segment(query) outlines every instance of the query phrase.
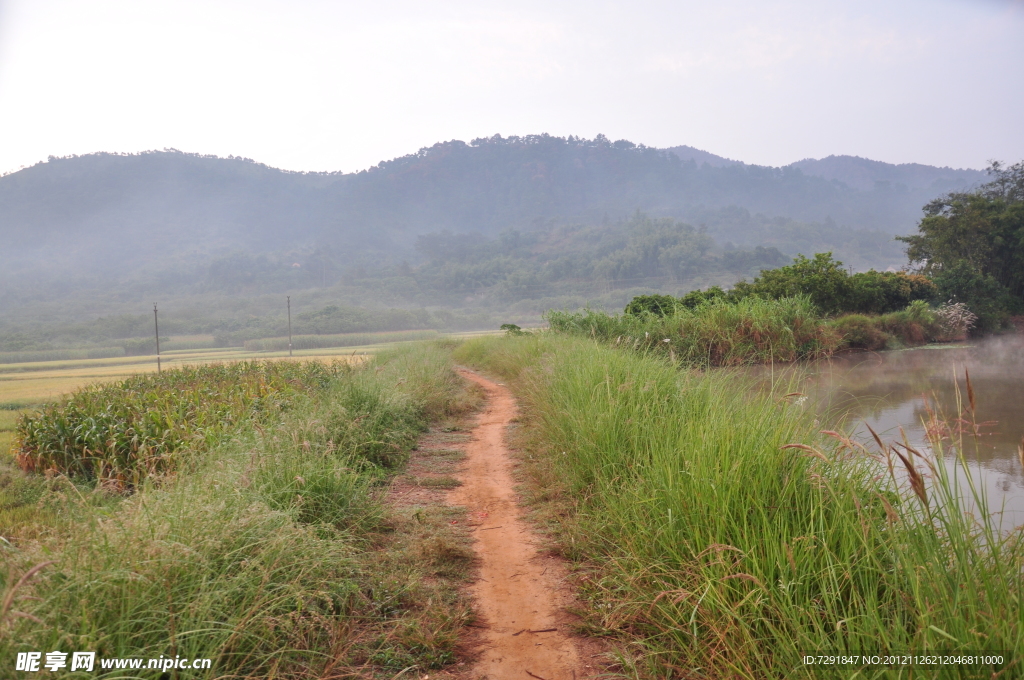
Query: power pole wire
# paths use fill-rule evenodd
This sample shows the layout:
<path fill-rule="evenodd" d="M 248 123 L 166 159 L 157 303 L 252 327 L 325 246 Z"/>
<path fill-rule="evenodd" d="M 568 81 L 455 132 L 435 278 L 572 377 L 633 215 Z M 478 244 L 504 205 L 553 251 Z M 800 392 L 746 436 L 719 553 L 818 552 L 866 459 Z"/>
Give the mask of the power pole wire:
<path fill-rule="evenodd" d="M 157 303 L 154 303 L 154 318 L 156 338 L 156 351 L 157 359 L 158 373 L 162 373 L 160 355 L 159 333 L 158 320 Z"/>

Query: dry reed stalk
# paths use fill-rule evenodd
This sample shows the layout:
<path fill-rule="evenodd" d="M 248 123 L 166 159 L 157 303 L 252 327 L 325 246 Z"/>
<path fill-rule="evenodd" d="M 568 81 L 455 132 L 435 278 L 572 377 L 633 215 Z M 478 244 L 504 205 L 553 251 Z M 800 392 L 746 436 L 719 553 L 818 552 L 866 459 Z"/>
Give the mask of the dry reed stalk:
<path fill-rule="evenodd" d="M 909 458 L 894 449 L 892 450 L 900 459 L 907 471 L 911 487 L 914 492 L 922 502 L 926 508 L 930 509 L 923 477 L 913 464 L 912 457 Z"/>
<path fill-rule="evenodd" d="M 926 436 L 933 446 L 937 446 L 943 439 L 951 439 L 952 434 L 948 425 L 941 417 L 940 419 L 936 409 L 933 409 L 930 400 L 926 397 L 922 397 L 927 415 L 927 419 L 925 425 Z"/>
<path fill-rule="evenodd" d="M 798 569 L 795 560 L 792 548 L 787 542 L 784 542 L 784 547 L 787 557 L 787 559 L 791 568 L 792 574 L 796 575 L 798 573 Z"/>
<path fill-rule="evenodd" d="M 865 425 L 873 437 L 883 455 L 885 456 L 887 465 L 890 474 L 895 480 L 895 474 L 889 447 L 883 444 L 879 436 L 868 423 L 865 422 Z"/>
<path fill-rule="evenodd" d="M 926 463 L 930 471 L 933 476 L 938 474 L 936 469 L 935 464 L 931 458 L 927 457 L 909 444 L 906 434 L 902 426 L 899 427 L 903 443 L 898 445 L 903 447 L 909 453 L 916 456 Z"/>
<path fill-rule="evenodd" d="M 696 556 L 697 560 L 712 552 L 720 553 L 724 551 L 731 551 L 739 553 L 742 557 L 745 553 L 740 549 L 730 545 L 714 543 L 710 545 Z"/>
<path fill-rule="evenodd" d="M 822 453 L 811 446 L 801 444 L 788 444 L 780 447 L 781 450 L 790 449 L 798 449 L 809 453 L 827 463 L 831 461 Z"/>
<path fill-rule="evenodd" d="M 745 573 L 736 573 L 723 577 L 722 581 L 723 580 L 739 579 L 756 583 L 756 584 L 762 588 L 764 588 L 763 583 L 756 577 L 752 575 Z"/>
<path fill-rule="evenodd" d="M 965 367 L 965 372 L 969 403 L 972 416 L 976 416 L 976 401 L 974 389 L 970 379 L 969 370 Z"/>
<path fill-rule="evenodd" d="M 44 568 L 55 563 L 55 561 L 47 561 L 34 566 L 21 577 L 14 586 L 9 589 L 0 605 L 0 624 L 5 619 L 9 612 L 11 616 L 16 616 L 30 619 L 42 625 L 43 622 L 36 617 L 26 613 L 10 610 L 15 598 L 16 592 L 40 571 Z"/>
<path fill-rule="evenodd" d="M 892 524 L 894 524 L 898 521 L 899 517 L 892 505 L 885 497 L 878 493 L 875 495 L 881 500 L 887 516 L 887 520 Z"/>

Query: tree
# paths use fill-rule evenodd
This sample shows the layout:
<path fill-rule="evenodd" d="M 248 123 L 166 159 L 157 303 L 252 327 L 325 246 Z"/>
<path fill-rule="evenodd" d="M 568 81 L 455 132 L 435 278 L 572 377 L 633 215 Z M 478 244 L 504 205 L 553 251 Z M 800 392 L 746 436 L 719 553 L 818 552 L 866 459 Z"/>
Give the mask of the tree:
<path fill-rule="evenodd" d="M 624 310 L 625 314 L 634 315 L 640 315 L 644 313 L 649 313 L 661 317 L 670 315 L 675 312 L 677 301 L 672 295 L 666 295 L 653 294 L 634 297 Z"/>
<path fill-rule="evenodd" d="M 834 260 L 831 252 L 815 254 L 813 260 L 801 255 L 795 258 L 792 264 L 775 269 L 765 270 L 750 284 L 736 286 L 737 291 L 741 296 L 750 294 L 775 299 L 805 295 L 825 314 L 835 314 L 847 310 L 849 303 L 849 290 L 848 275 L 840 261 Z"/>
<path fill-rule="evenodd" d="M 993 179 L 972 192 L 954 192 L 927 204 L 916 234 L 897 239 L 908 244 L 907 255 L 912 264 L 934 279 L 940 294 L 968 304 L 981 318 L 978 328 L 987 329 L 1000 321 L 996 318 L 1024 309 L 1024 162 L 1007 167 L 995 162 L 988 169 Z"/>

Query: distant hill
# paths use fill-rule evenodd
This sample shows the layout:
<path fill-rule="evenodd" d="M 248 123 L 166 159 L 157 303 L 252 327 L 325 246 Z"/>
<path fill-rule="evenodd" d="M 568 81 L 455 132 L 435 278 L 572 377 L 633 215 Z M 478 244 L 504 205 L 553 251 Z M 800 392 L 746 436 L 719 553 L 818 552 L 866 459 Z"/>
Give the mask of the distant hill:
<path fill-rule="evenodd" d="M 914 190 L 924 189 L 940 194 L 980 184 L 988 180 L 987 173 L 979 170 L 929 166 L 915 163 L 893 164 L 847 155 L 833 156 L 821 159 L 804 159 L 786 167 L 798 168 L 806 174 L 839 181 L 855 189 L 870 191 L 880 184 L 896 187 L 901 185 Z"/>
<path fill-rule="evenodd" d="M 914 163 L 894 164 L 848 155 L 833 155 L 822 159 L 805 159 L 783 167 L 801 170 L 805 175 L 839 181 L 851 188 L 863 191 L 871 191 L 877 188 L 903 188 L 933 192 L 939 194 L 975 186 L 987 180 L 987 174 L 981 170 L 938 167 Z M 688 146 L 678 146 L 665 149 L 685 161 L 692 161 L 699 166 L 705 163 L 717 168 L 747 164 L 740 161 L 730 159 Z"/>
<path fill-rule="evenodd" d="M 735 165 L 744 165 L 743 162 L 730 159 L 713 154 L 709 152 L 684 145 L 666 148 L 666 151 L 674 154 L 684 161 L 692 161 L 699 166 L 706 163 L 713 167 L 725 167 Z"/>
<path fill-rule="evenodd" d="M 126 155 L 100 153 L 49 160 L 0 178 L 0 309 L 10 310 L 72 295 L 93 301 L 98 290 L 106 296 L 164 295 L 176 291 L 218 292 L 235 295 L 316 287 L 324 289 L 345 279 L 363 281 L 385 271 L 399 278 L 437 261 L 416 246 L 418 237 L 445 232 L 490 241 L 514 232 L 554 234 L 555 228 L 597 226 L 600 232 L 574 231 L 584 240 L 599 232 L 606 243 L 628 243 L 624 225 L 638 210 L 654 218 L 671 218 L 702 228 L 716 248 L 776 247 L 785 256 L 814 249 L 835 249 L 857 268 L 899 266 L 902 256 L 890 236 L 913 231 L 923 205 L 943 192 L 977 183 L 982 173 L 916 165 L 897 166 L 844 156 L 803 161 L 781 169 L 748 165 L 689 147 L 656 149 L 626 141 L 533 135 L 443 142 L 357 173 L 300 173 L 283 171 L 243 158 L 220 158 L 168 150 Z M 574 255 L 584 242 L 538 236 L 547 263 Z M 434 304 L 422 290 L 414 299 L 394 291 L 388 304 Z M 456 265 L 449 263 L 430 280 L 443 281 Z M 485 248 L 495 267 L 507 256 Z M 368 284 L 367 297 L 381 294 L 380 285 Z M 519 266 L 534 272 L 527 253 Z M 477 266 L 461 260 L 457 267 Z"/>

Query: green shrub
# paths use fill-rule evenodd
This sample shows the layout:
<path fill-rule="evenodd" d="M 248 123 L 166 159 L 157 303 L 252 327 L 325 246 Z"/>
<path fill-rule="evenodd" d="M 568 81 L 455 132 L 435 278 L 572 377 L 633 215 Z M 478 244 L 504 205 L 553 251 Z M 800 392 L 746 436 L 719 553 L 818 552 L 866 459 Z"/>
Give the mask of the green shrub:
<path fill-rule="evenodd" d="M 939 319 L 934 310 L 924 301 L 915 301 L 905 309 L 877 317 L 877 324 L 885 332 L 901 341 L 905 345 L 910 346 L 922 344 L 939 339 L 943 332 Z"/>
<path fill-rule="evenodd" d="M 668 315 L 673 314 L 677 305 L 677 301 L 673 296 L 669 295 L 652 294 L 652 295 L 635 296 L 626 307 L 623 313 L 631 315 L 639 315 L 646 313 L 661 317 Z"/>
<path fill-rule="evenodd" d="M 902 310 L 916 300 L 935 301 L 939 291 L 933 282 L 927 277 L 899 272 L 879 272 L 874 270 L 850 275 L 842 266 L 842 262 L 833 260 L 830 253 L 818 253 L 811 259 L 799 255 L 791 265 L 764 271 L 752 282 L 740 282 L 727 295 L 733 299 L 754 296 L 776 299 L 801 295 L 809 297 L 822 314 L 837 315 L 845 313 L 881 314 Z"/>
<path fill-rule="evenodd" d="M 885 349 L 889 339 L 887 335 L 878 325 L 875 319 L 861 314 L 850 314 L 839 317 L 834 321 L 833 326 L 842 337 L 843 345 L 850 348 L 874 351 Z"/>
<path fill-rule="evenodd" d="M 1019 303 L 1015 301 L 1006 288 L 994 276 L 983 274 L 965 261 L 961 261 L 935 273 L 934 279 L 940 298 L 951 303 L 964 303 L 978 318 L 974 330 L 979 333 L 991 332 L 1006 326 L 1011 312 L 1018 309 Z"/>
<path fill-rule="evenodd" d="M 836 314 L 849 309 L 850 297 L 848 274 L 842 267 L 842 262 L 833 260 L 830 253 L 818 253 L 811 260 L 800 254 L 791 265 L 770 270 L 764 270 L 751 284 L 736 287 L 744 296 L 751 295 L 776 299 L 800 296 L 807 296 L 821 313 L 828 315 Z"/>
<path fill-rule="evenodd" d="M 902 310 L 915 301 L 934 301 L 939 292 L 931 280 L 921 275 L 898 272 L 879 272 L 872 270 L 851 275 L 848 280 L 849 286 L 847 311 L 865 314 L 882 314 Z"/>
<path fill-rule="evenodd" d="M 684 295 L 678 299 L 678 303 L 687 308 L 694 309 L 702 304 L 715 300 L 724 300 L 728 298 L 728 294 L 721 288 L 717 286 L 712 286 L 705 290 L 694 290 Z"/>

